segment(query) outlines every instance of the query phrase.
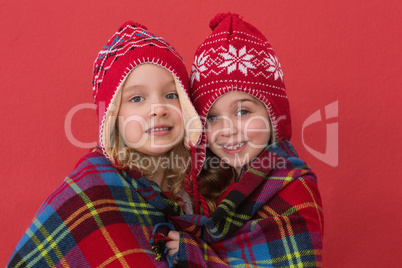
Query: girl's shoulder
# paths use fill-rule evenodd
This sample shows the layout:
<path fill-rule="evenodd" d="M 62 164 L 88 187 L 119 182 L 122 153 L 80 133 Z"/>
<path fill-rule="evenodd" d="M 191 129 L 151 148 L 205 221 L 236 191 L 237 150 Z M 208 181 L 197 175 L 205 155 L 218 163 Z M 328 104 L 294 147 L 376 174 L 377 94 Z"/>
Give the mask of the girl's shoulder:
<path fill-rule="evenodd" d="M 106 158 L 102 151 L 99 147 L 94 147 L 84 156 L 79 160 L 75 166 L 74 171 L 78 169 L 84 169 L 88 166 L 97 166 L 102 165 L 106 166 L 109 165 L 113 166 L 110 161 Z"/>
<path fill-rule="evenodd" d="M 44 203 L 44 205 L 51 205 L 56 210 L 68 200 L 74 200 L 75 198 L 78 200 L 82 199 L 84 195 L 88 195 L 88 199 L 96 199 L 98 195 L 100 196 L 113 186 L 120 187 L 124 187 L 125 183 L 126 183 L 119 170 L 115 168 L 98 147 L 95 147 L 87 154 L 80 159 L 75 166 L 74 170 L 70 174 L 66 176 L 62 183 L 51 193 Z"/>
<path fill-rule="evenodd" d="M 126 183 L 125 177 L 125 173 L 115 167 L 108 158 L 106 158 L 99 147 L 95 147 L 89 151 L 89 153 L 82 157 L 77 163 L 74 170 L 65 178 L 65 182 L 70 186 L 74 185 L 77 187 L 85 187 L 83 188 L 93 187 L 99 185 L 115 186 L 119 186 L 124 187 Z"/>
<path fill-rule="evenodd" d="M 48 196 L 39 209 L 36 215 L 36 217 L 53 214 L 54 212 L 67 207 L 70 212 L 75 205 L 79 206 L 83 199 L 93 200 L 104 191 L 99 190 L 103 188 L 109 188 L 112 176 L 114 180 L 115 185 L 119 180 L 118 172 L 98 148 L 94 148 L 87 154 L 80 159 L 75 166 L 74 170 L 70 174 L 66 176 L 62 183 Z M 109 173 L 109 177 L 105 175 Z M 113 176 L 114 173 L 117 176 Z"/>

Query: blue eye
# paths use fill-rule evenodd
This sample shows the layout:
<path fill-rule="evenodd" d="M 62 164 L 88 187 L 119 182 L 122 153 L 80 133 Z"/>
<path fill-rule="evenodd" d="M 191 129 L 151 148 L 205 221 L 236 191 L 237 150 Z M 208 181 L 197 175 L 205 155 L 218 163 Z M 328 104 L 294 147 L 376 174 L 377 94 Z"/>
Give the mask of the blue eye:
<path fill-rule="evenodd" d="M 168 94 L 167 94 L 165 98 L 168 99 L 178 99 L 178 94 L 176 93 L 170 93 Z"/>
<path fill-rule="evenodd" d="M 251 112 L 247 111 L 249 110 L 241 109 L 243 110 L 240 110 L 235 114 L 239 116 L 245 115 Z"/>
<path fill-rule="evenodd" d="M 218 116 L 214 115 L 210 115 L 208 116 L 207 117 L 207 121 L 215 121 L 219 119 Z"/>
<path fill-rule="evenodd" d="M 146 100 L 142 97 L 140 96 L 136 96 L 131 99 L 132 102 L 140 102 L 144 100 Z"/>

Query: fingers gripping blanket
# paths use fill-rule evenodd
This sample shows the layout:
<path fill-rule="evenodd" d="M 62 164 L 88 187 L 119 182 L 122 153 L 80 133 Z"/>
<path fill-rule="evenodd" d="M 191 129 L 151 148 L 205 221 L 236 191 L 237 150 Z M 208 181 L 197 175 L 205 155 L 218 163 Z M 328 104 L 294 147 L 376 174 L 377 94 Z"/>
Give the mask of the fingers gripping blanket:
<path fill-rule="evenodd" d="M 95 149 L 79 161 L 75 169 L 55 191 L 45 201 L 17 246 L 9 262 L 8 267 L 134 267 L 139 264 L 143 267 L 167 267 L 167 262 L 156 262 L 150 243 L 153 227 L 158 223 L 164 223 L 168 214 L 177 216 L 183 213 L 179 206 L 164 195 L 158 186 L 139 174 L 133 173 L 128 174 L 118 170 L 105 158 L 99 149 Z"/>

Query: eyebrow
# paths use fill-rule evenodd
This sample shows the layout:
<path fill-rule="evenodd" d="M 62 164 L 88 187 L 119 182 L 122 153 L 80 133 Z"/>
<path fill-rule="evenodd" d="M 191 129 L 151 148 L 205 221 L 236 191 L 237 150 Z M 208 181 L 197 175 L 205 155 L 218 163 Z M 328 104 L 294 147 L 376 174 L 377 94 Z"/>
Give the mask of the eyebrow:
<path fill-rule="evenodd" d="M 230 106 L 229 107 L 233 106 L 237 105 L 236 106 L 240 103 L 247 102 L 257 103 L 257 100 L 253 98 L 245 98 L 238 100 L 234 101 L 228 105 Z M 209 113 L 214 112 L 213 108 L 212 107 L 209 111 Z"/>
<path fill-rule="evenodd" d="M 240 103 L 249 101 L 255 103 L 256 103 L 256 100 L 255 99 L 247 98 L 243 98 L 245 99 L 241 99 L 237 101 L 237 103 L 242 102 Z"/>
<path fill-rule="evenodd" d="M 236 106 L 243 104 L 245 102 L 257 103 L 255 99 L 251 98 L 245 98 L 241 99 L 234 101 L 228 105 L 232 107 L 234 106 L 238 107 Z"/>
<path fill-rule="evenodd" d="M 148 88 L 144 85 L 140 84 L 135 84 L 133 85 L 129 85 L 131 86 L 125 87 L 123 85 L 123 94 L 130 94 L 131 91 L 136 90 L 144 89 Z M 175 86 L 175 90 L 176 88 L 176 84 L 174 80 L 173 79 L 169 81 L 164 84 L 163 88 L 171 87 L 172 85 Z"/>
<path fill-rule="evenodd" d="M 146 88 L 145 87 L 141 85 L 130 85 L 132 86 L 124 87 L 122 89 L 122 94 L 123 96 L 130 95 L 131 95 L 133 91 L 137 90 L 141 90 Z"/>

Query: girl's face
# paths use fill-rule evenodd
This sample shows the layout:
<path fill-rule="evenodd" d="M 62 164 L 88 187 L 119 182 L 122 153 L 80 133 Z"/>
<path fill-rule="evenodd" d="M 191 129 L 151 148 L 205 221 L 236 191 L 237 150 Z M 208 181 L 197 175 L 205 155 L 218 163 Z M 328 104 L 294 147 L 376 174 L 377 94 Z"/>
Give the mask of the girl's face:
<path fill-rule="evenodd" d="M 211 151 L 229 165 L 235 168 L 236 174 L 240 174 L 241 167 L 250 162 L 253 158 L 258 156 L 266 146 L 270 140 L 271 132 L 269 117 L 265 106 L 261 101 L 246 93 L 235 91 L 225 93 L 225 94 L 216 100 L 212 106 L 207 116 L 206 133 L 208 145 Z"/>
<path fill-rule="evenodd" d="M 122 92 L 121 104 L 119 109 L 117 123 L 120 134 L 127 146 L 132 148 L 141 153 L 153 156 L 159 156 L 166 153 L 175 147 L 178 143 L 182 141 L 184 134 L 184 127 L 179 100 L 174 79 L 170 72 L 159 66 L 152 64 L 143 64 L 136 67 L 129 75 L 123 87 Z"/>

